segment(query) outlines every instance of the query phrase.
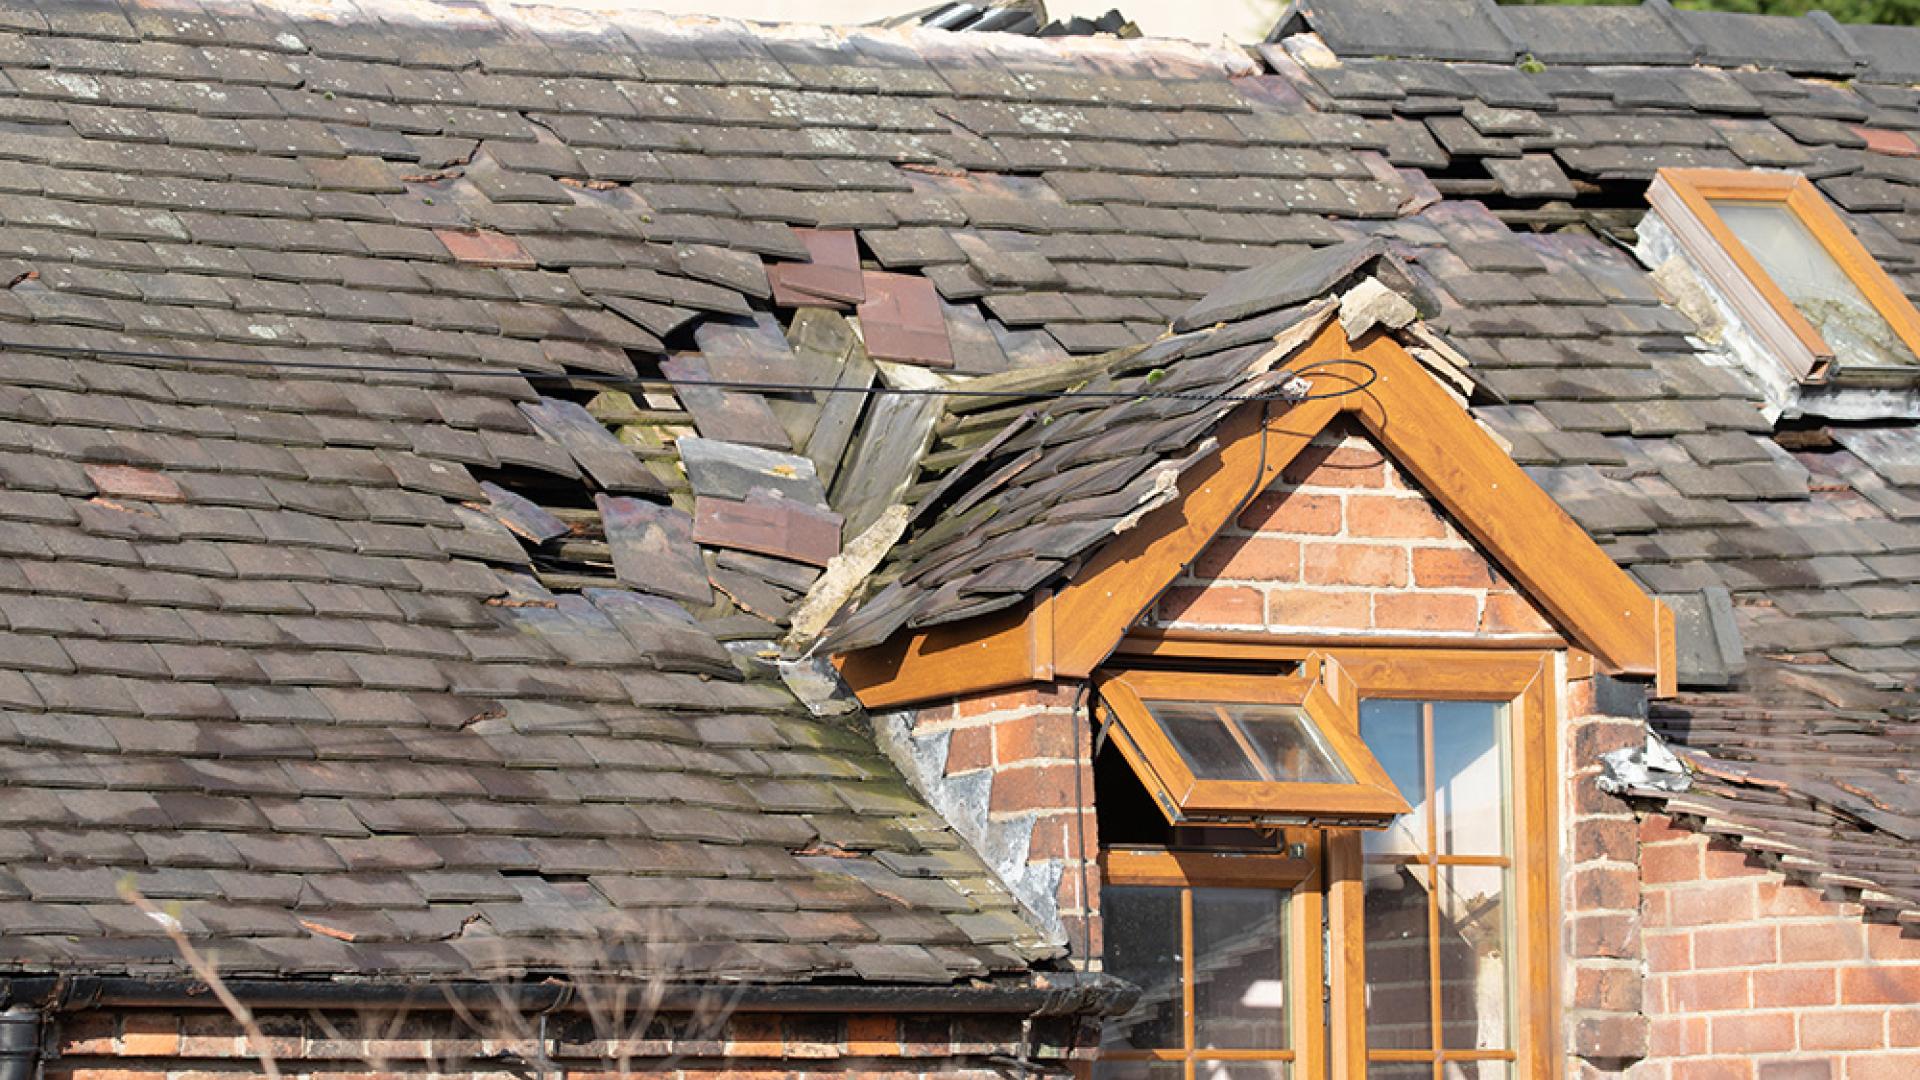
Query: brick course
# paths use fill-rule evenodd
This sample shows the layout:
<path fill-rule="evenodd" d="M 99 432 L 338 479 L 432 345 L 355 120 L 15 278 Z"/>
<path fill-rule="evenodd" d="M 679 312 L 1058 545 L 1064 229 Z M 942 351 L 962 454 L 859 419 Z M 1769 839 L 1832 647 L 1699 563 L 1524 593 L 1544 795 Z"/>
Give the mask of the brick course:
<path fill-rule="evenodd" d="M 1148 616 L 1156 626 L 1306 633 L 1535 637 L 1555 632 L 1544 616 L 1508 582 L 1442 509 L 1356 427 L 1340 423 L 1324 432 L 1205 549 Z"/>

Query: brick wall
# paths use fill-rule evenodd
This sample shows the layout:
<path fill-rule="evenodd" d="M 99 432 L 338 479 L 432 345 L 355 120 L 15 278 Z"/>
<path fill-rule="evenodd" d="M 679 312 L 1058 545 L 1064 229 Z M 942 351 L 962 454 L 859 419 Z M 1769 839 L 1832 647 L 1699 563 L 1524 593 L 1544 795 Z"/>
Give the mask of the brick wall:
<path fill-rule="evenodd" d="M 627 1076 L 692 1078 L 917 1077 L 992 1080 L 1005 1074 L 986 1060 L 1027 1055 L 1039 1065 L 1060 1070 L 1069 1059 L 1084 1056 L 1093 1036 L 1060 1018 L 1040 1018 L 1024 1035 L 1020 1017 L 860 1016 L 739 1014 L 700 1024 L 683 1017 L 655 1017 L 642 1036 L 613 1038 L 577 1013 L 551 1016 L 541 1041 L 538 1017 L 516 1016 L 506 1021 L 482 1009 L 471 1023 L 447 1012 L 359 1012 L 263 1014 L 256 1017 L 283 1074 L 317 1080 L 384 1080 L 403 1075 L 457 1075 L 485 1080 L 527 1080 L 543 1051 L 549 1080 L 576 1077 L 604 1080 Z M 242 1029 L 222 1011 L 89 1011 L 56 1017 L 46 1080 L 202 1080 L 219 1075 L 257 1075 L 260 1066 Z"/>
<path fill-rule="evenodd" d="M 1569 1077 L 1616 1074 L 1646 1056 L 1649 1043 L 1649 1021 L 1645 1014 L 1644 941 L 1637 821 L 1631 806 L 1597 787 L 1600 754 L 1643 744 L 1648 730 L 1637 701 L 1626 705 L 1598 700 L 1603 685 L 1594 679 L 1573 679 L 1567 683 L 1565 728 L 1560 742 L 1564 783 L 1562 803 L 1563 839 L 1561 892 L 1565 914 L 1562 929 L 1565 1049 L 1575 1061 Z"/>
<path fill-rule="evenodd" d="M 1093 807 L 1090 731 L 1079 687 L 1062 684 L 972 696 L 896 716 L 892 741 L 907 751 L 895 754 L 916 784 L 982 855 L 1038 920 L 1066 943 L 1076 958 L 1101 955 L 1096 903 L 1099 895 L 1098 836 Z"/>
<path fill-rule="evenodd" d="M 1502 636 L 1548 634 L 1554 629 L 1497 571 L 1452 521 L 1358 427 L 1331 425 L 1207 547 L 1149 616 L 1154 625 L 1287 632 Z"/>
<path fill-rule="evenodd" d="M 1920 938 L 1895 925 L 1865 921 L 1860 907 L 1791 881 L 1725 840 L 1708 837 L 1661 814 L 1648 815 L 1639 827 L 1646 966 L 1646 1007 L 1651 1020 L 1648 1058 L 1632 1073 L 1636 1080 L 1907 1080 L 1920 1073 Z"/>

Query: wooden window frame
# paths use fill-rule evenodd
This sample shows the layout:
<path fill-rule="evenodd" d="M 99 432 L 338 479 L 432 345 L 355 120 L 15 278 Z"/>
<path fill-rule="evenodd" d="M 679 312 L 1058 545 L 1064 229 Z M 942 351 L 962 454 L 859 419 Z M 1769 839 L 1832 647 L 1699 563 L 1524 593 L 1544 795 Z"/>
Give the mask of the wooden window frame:
<path fill-rule="evenodd" d="M 1711 204 L 1715 199 L 1782 205 L 1795 215 L 1911 352 L 1920 357 L 1920 313 L 1849 229 L 1843 218 L 1805 177 L 1789 173 L 1719 169 L 1668 169 L 1660 169 L 1647 198 L 1697 269 L 1717 287 L 1762 342 L 1777 355 L 1800 382 L 1825 382 L 1842 369 L 1826 340 L 1771 278 Z"/>
<path fill-rule="evenodd" d="M 1321 940 L 1324 912 L 1321 887 L 1324 831 L 1316 829 L 1286 830 L 1286 853 L 1238 853 L 1122 847 L 1104 850 L 1099 857 L 1103 885 L 1193 888 L 1252 888 L 1287 892 L 1286 990 L 1289 1003 L 1289 1046 L 1285 1051 L 1203 1050 L 1194 1047 L 1193 948 L 1190 899 L 1182 898 L 1183 1048 L 1179 1050 L 1101 1051 L 1100 1058 L 1119 1061 L 1183 1062 L 1185 1080 L 1196 1080 L 1196 1065 L 1203 1061 L 1289 1061 L 1291 1075 L 1304 1080 L 1311 1074 L 1304 1068 L 1324 1060 L 1327 1049 Z"/>
<path fill-rule="evenodd" d="M 1560 1008 L 1558 777 L 1559 687 L 1570 667 L 1567 655 L 1554 650 L 1447 648 L 1340 647 L 1216 640 L 1218 635 L 1157 633 L 1131 636 L 1119 648 L 1117 659 L 1203 665 L 1230 661 L 1238 667 L 1296 663 L 1321 650 L 1338 662 L 1357 688 L 1357 697 L 1499 702 L 1507 705 L 1511 882 L 1514 938 L 1509 967 L 1511 1049 L 1497 1052 L 1456 1051 L 1447 1058 L 1511 1061 L 1514 1079 L 1562 1077 L 1565 1060 L 1559 1052 Z M 1364 1080 L 1369 1061 L 1433 1061 L 1438 1079 L 1444 1058 L 1433 1051 L 1368 1051 L 1366 1046 L 1364 864 L 1360 829 L 1324 830 L 1324 895 L 1329 933 L 1325 960 L 1329 990 L 1329 1076 L 1344 1080 Z"/>
<path fill-rule="evenodd" d="M 1381 824 L 1408 810 L 1408 804 L 1360 738 L 1353 685 L 1337 663 L 1317 654 L 1305 658 L 1297 675 L 1261 676 L 1126 669 L 1098 680 L 1097 692 L 1113 719 L 1113 741 L 1172 824 Z M 1232 781 L 1198 778 L 1163 727 L 1150 713 L 1146 700 L 1230 704 L 1267 704 L 1300 707 L 1330 753 L 1353 779 L 1339 782 Z"/>

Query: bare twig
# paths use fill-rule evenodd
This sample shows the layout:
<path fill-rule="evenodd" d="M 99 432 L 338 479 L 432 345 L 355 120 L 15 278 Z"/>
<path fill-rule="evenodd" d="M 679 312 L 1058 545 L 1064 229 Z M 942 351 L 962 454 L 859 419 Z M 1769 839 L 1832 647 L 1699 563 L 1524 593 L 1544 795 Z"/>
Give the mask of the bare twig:
<path fill-rule="evenodd" d="M 185 933 L 178 918 L 160 908 L 140 893 L 130 877 L 119 884 L 119 891 L 124 898 L 161 927 L 189 967 L 211 990 L 222 1005 L 242 1028 L 252 1047 L 252 1051 L 268 1080 L 281 1080 L 281 1074 L 265 1035 L 258 1025 L 250 1009 L 235 997 L 220 975 L 215 964 L 195 947 Z"/>

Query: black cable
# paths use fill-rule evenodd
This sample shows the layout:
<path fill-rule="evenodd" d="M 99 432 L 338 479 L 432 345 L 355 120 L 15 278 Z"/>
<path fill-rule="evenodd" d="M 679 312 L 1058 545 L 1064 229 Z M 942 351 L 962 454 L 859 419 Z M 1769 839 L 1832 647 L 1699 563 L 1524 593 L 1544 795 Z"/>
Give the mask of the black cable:
<path fill-rule="evenodd" d="M 1086 819 L 1095 809 L 1085 797 L 1083 772 L 1076 760 L 1074 767 L 1075 781 L 1076 839 L 1078 851 L 1078 870 L 1080 889 L 1083 952 L 1082 964 L 1091 964 L 1091 917 L 1093 908 L 1087 864 Z M 1075 727 L 1075 745 L 1078 745 L 1081 710 L 1087 703 L 1091 682 L 1082 682 L 1078 688 L 1069 716 Z M 1086 764 L 1087 771 L 1092 771 L 1097 750 L 1093 737 L 1089 734 L 1089 754 Z"/>
<path fill-rule="evenodd" d="M 629 379 L 493 368 L 439 368 L 384 364 L 357 365 L 297 360 L 273 360 L 256 357 L 212 357 L 160 352 L 52 345 L 10 346 L 0 340 L 0 347 L 31 354 L 176 362 L 194 364 L 377 374 L 528 379 L 580 378 L 617 389 L 643 389 L 654 387 L 704 387 L 741 392 L 973 397 L 1018 400 L 1126 400 L 1143 398 L 1218 402 L 1275 401 L 1295 403 L 1344 397 L 1363 392 L 1379 379 L 1377 369 L 1354 357 L 1320 361 L 1291 371 L 1296 375 L 1337 366 L 1358 367 L 1367 376 L 1346 389 L 1297 397 L 1289 396 L 1283 389 L 1261 394 L 1212 394 L 1181 392 L 1057 390 L 1053 391 L 970 389 L 963 384 L 946 387 L 823 386 L 799 383 L 750 383 L 710 379 Z"/>

